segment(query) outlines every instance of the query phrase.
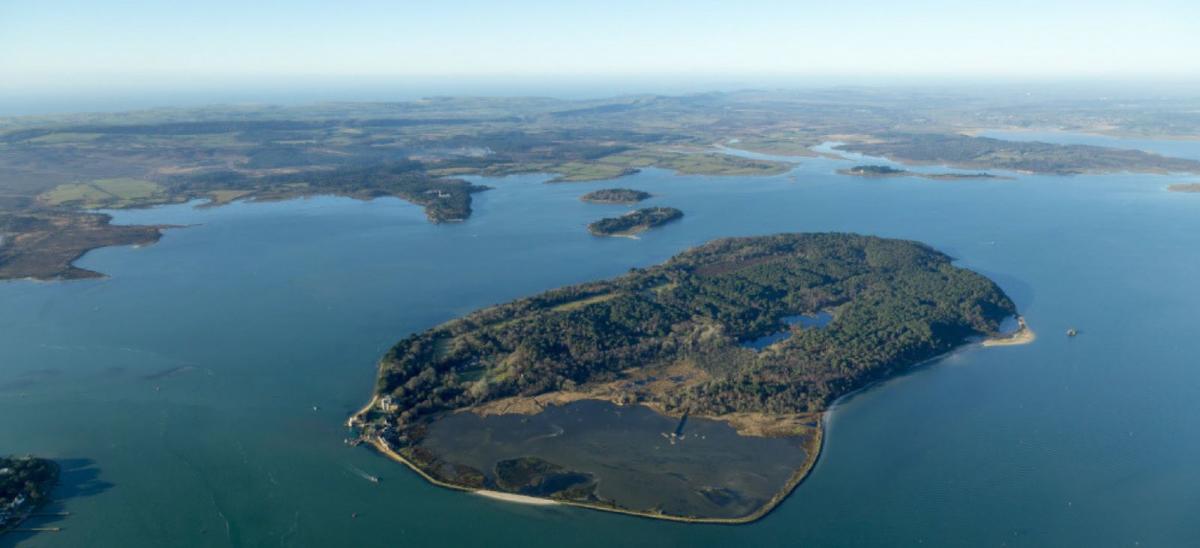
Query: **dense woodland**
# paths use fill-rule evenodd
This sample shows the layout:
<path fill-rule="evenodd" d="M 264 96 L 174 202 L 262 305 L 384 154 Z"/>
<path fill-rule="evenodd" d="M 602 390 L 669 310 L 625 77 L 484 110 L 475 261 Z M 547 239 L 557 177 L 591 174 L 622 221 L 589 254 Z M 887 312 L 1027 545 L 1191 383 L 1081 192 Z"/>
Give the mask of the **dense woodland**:
<path fill-rule="evenodd" d="M 406 428 L 438 413 L 513 395 L 535 395 L 557 390 L 583 390 L 590 384 L 620 379 L 632 370 L 687 361 L 703 371 L 703 382 L 682 383 L 647 396 L 669 411 L 717 415 L 740 411 L 795 413 L 823 410 L 837 397 L 947 351 L 975 336 L 994 334 L 1003 319 L 1016 313 L 1015 306 L 995 284 L 978 274 L 953 266 L 947 256 L 918 243 L 847 234 L 784 234 L 764 237 L 723 239 L 689 250 L 656 267 L 635 270 L 617 279 L 568 287 L 486 309 L 400 341 L 382 360 L 377 391 L 395 403 L 395 420 Z M 824 328 L 793 328 L 791 337 L 757 352 L 738 343 L 779 330 L 783 317 L 832 309 L 835 318 Z"/>
<path fill-rule="evenodd" d="M 610 188 L 593 191 L 583 195 L 580 199 L 587 202 L 600 203 L 623 204 L 631 204 L 640 202 L 651 197 L 651 194 L 647 192 L 625 188 Z"/>
<path fill-rule="evenodd" d="M 845 173 L 852 175 L 867 176 L 888 176 L 899 175 L 909 173 L 907 170 L 899 169 L 890 166 L 882 165 L 859 165 L 845 170 Z"/>
<path fill-rule="evenodd" d="M 18 518 L 21 510 L 38 506 L 49 499 L 51 489 L 58 476 L 58 466 L 51 461 L 32 457 L 0 457 L 0 532 L 6 526 L 10 525 L 9 520 Z M 26 502 L 18 508 L 10 507 L 21 496 Z"/>
<path fill-rule="evenodd" d="M 683 217 L 683 212 L 677 209 L 668 207 L 655 207 L 635 210 L 619 217 L 605 218 L 588 225 L 588 229 L 592 234 L 600 236 L 627 235 L 633 234 L 656 227 Z"/>

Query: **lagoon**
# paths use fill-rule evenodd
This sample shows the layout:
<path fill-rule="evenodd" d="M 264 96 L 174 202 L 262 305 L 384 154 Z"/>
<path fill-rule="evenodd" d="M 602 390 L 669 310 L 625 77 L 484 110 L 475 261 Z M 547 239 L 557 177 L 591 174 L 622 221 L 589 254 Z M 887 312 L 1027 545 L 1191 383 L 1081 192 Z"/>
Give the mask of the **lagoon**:
<path fill-rule="evenodd" d="M 585 400 L 550 406 L 534 415 L 509 414 L 482 417 L 470 412 L 455 413 L 433 423 L 421 446 L 447 461 L 473 467 L 495 482 L 502 464 L 531 456 L 564 468 L 560 476 L 573 475 L 578 487 L 591 491 L 598 502 L 638 512 L 725 519 L 743 518 L 765 507 L 806 464 L 805 438 L 740 437 L 728 423 L 694 417 L 681 420 L 661 415 L 641 405 L 621 406 L 594 400 Z M 531 489 L 516 489 L 527 495 L 547 496 L 564 486 L 540 490 L 531 485 Z"/>

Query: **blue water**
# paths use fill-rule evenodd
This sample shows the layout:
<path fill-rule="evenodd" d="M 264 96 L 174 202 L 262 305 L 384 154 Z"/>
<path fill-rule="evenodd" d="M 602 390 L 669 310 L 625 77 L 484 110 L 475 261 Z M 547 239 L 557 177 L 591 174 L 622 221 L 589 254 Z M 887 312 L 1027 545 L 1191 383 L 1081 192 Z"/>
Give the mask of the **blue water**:
<path fill-rule="evenodd" d="M 761 350 L 790 336 L 792 332 L 787 326 L 799 325 L 801 328 L 824 327 L 834 318 L 829 312 L 822 311 L 812 315 L 798 315 L 786 316 L 781 319 L 785 328 L 777 332 L 768 334 L 742 343 L 742 346 L 756 350 Z"/>
<path fill-rule="evenodd" d="M 1200 198 L 1163 191 L 1184 178 L 1151 176 L 1022 176 L 1014 180 L 945 182 L 908 178 L 868 180 L 833 173 L 855 162 L 805 158 L 792 174 L 761 178 L 684 177 L 652 169 L 620 182 L 656 195 L 647 204 L 679 207 L 686 217 L 634 239 L 594 239 L 584 226 L 626 208 L 582 203 L 577 196 L 613 183 L 543 185 L 537 175 L 485 181 L 497 189 L 477 195 L 476 214 L 465 224 L 430 225 L 419 208 L 397 200 L 325 198 L 195 209 L 183 205 L 116 213 L 118 222 L 187 224 L 151 246 L 100 249 L 84 256 L 79 265 L 109 274 L 107 279 L 62 283 L 0 282 L 0 452 L 35 453 L 59 459 L 66 467 L 58 507 L 73 514 L 52 523 L 64 532 L 2 538 L 0 545 L 45 546 L 613 546 L 841 546 L 896 545 L 1182 546 L 1200 539 L 1200 373 L 1194 315 L 1200 308 Z M 394 463 L 342 444 L 344 419 L 369 396 L 377 358 L 398 338 L 471 310 L 565 284 L 613 276 L 716 237 L 834 229 L 925 241 L 996 280 L 1015 300 L 1040 339 L 1028 346 L 966 349 L 842 402 L 830 418 L 825 452 L 812 474 L 778 510 L 756 524 L 736 527 L 682 525 L 573 509 L 517 506 L 432 487 Z M 357 470 L 382 477 L 382 484 L 367 482 Z M 1062 334 L 1070 326 L 1083 332 L 1071 340 Z"/>

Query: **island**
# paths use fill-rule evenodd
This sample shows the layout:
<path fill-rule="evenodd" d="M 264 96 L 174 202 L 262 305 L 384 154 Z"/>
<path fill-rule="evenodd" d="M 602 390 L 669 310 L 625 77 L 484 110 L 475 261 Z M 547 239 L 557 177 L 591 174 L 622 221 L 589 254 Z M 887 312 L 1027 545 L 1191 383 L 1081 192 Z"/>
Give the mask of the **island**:
<path fill-rule="evenodd" d="M 668 207 L 641 208 L 618 217 L 605 218 L 587 225 L 589 232 L 596 236 L 606 236 L 629 237 L 683 217 L 682 211 Z"/>
<path fill-rule="evenodd" d="M 859 165 L 851 168 L 839 170 L 838 173 L 844 175 L 873 178 L 894 177 L 917 177 L 935 180 L 987 179 L 997 178 L 996 176 L 985 172 L 967 173 L 944 172 L 938 173 L 924 173 L 901 169 L 883 165 Z"/>
<path fill-rule="evenodd" d="M 988 278 L 954 265 L 950 257 L 917 242 L 841 233 L 811 233 L 720 239 L 686 251 L 654 267 L 636 268 L 617 278 L 562 288 L 484 309 L 402 339 L 380 360 L 373 398 L 348 421 L 357 437 L 437 485 L 520 502 L 555 503 L 688 522 L 744 523 L 763 517 L 793 490 L 815 463 L 822 444 L 823 414 L 840 398 L 977 340 L 1013 337 L 1001 333 L 1001 323 L 1018 315 L 1014 303 Z"/>
<path fill-rule="evenodd" d="M 0 457 L 0 535 L 16 527 L 35 510 L 49 501 L 51 489 L 58 479 L 59 468 L 53 461 L 29 456 L 24 457 Z"/>
<path fill-rule="evenodd" d="M 1186 183 L 1182 184 L 1173 184 L 1168 187 L 1168 190 L 1172 192 L 1187 193 L 1200 193 L 1200 183 Z"/>
<path fill-rule="evenodd" d="M 650 193 L 642 191 L 625 188 L 610 188 L 597 190 L 583 195 L 580 199 L 586 202 L 604 204 L 634 204 L 645 200 L 651 197 Z"/>
<path fill-rule="evenodd" d="M 883 177 L 907 175 L 910 171 L 895 168 L 890 166 L 882 165 L 861 165 L 850 168 L 839 170 L 839 174 L 868 177 Z"/>

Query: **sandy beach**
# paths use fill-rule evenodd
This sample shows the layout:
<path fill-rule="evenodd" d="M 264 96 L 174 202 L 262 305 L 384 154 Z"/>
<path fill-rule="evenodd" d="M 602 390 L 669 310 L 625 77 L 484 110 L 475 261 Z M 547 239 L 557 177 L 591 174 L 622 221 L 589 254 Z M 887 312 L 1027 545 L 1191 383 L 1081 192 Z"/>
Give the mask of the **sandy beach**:
<path fill-rule="evenodd" d="M 1018 317 L 1018 322 L 1019 326 L 1017 330 L 1009 335 L 987 339 L 982 342 L 982 346 L 986 347 L 1022 345 L 1031 343 L 1036 340 L 1036 333 L 1028 327 L 1023 317 Z"/>
<path fill-rule="evenodd" d="M 481 489 L 473 491 L 475 494 L 489 498 L 509 502 L 543 506 L 556 505 L 560 503 L 550 499 L 527 496 L 490 490 Z"/>

